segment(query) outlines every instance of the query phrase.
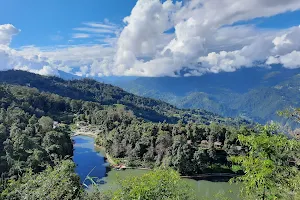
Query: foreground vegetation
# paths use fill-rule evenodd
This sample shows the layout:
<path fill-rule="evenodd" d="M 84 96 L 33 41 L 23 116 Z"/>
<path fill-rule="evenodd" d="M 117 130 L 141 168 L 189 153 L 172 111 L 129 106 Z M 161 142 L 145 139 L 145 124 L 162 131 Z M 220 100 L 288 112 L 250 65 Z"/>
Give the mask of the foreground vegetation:
<path fill-rule="evenodd" d="M 71 160 L 66 160 L 59 162 L 53 167 L 48 165 L 45 170 L 39 173 L 35 173 L 30 169 L 20 177 L 17 180 L 13 179 L 8 183 L 5 189 L 0 196 L 3 199 L 33 199 L 37 200 L 56 199 L 78 199 L 82 196 L 83 191 L 80 185 L 79 177 L 74 173 L 75 165 Z"/>
<path fill-rule="evenodd" d="M 241 183 L 241 195 L 247 199 L 300 199 L 300 181 L 299 177 L 300 173 L 299 168 L 300 164 L 299 160 L 300 156 L 299 147 L 300 149 L 300 142 L 294 139 L 290 139 L 283 135 L 278 133 L 276 127 L 272 126 L 263 126 L 259 133 L 253 133 L 247 136 L 239 135 L 238 138 L 242 145 L 248 149 L 245 154 L 230 157 L 230 160 L 244 171 L 244 175 L 235 178 L 230 181 Z"/>
<path fill-rule="evenodd" d="M 120 189 L 104 193 L 100 189 L 96 188 L 89 192 L 83 190 L 79 183 L 78 177 L 74 172 L 74 164 L 70 161 L 63 161 L 58 163 L 53 167 L 48 166 L 45 170 L 39 173 L 34 173 L 30 170 L 25 173 L 16 180 L 11 180 L 1 195 L 2 199 L 137 199 L 206 199 L 196 195 L 192 189 L 182 181 L 178 172 L 170 168 L 162 168 L 151 171 L 140 177 L 131 177 L 124 180 L 120 180 Z M 240 185 L 242 199 L 299 199 L 300 184 L 299 179 L 299 152 L 300 142 L 294 139 L 289 139 L 285 136 L 275 133 L 272 126 L 264 126 L 259 133 L 253 133 L 247 136 L 241 135 L 238 136 L 241 143 L 248 150 L 245 154 L 231 157 L 230 159 L 235 163 L 234 168 L 243 170 L 245 174 L 236 178 L 231 181 Z M 221 196 L 216 197 L 216 199 L 226 199 Z"/>

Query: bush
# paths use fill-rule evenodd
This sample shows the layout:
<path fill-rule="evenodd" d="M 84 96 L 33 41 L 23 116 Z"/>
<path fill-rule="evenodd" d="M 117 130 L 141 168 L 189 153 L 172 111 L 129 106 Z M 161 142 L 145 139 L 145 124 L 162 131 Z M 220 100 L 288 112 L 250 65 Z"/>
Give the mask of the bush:
<path fill-rule="evenodd" d="M 123 199 L 130 200 L 136 200 L 140 199 L 147 200 L 161 200 L 166 199 L 170 200 L 174 199 L 175 200 L 182 199 L 186 200 L 195 199 L 194 192 L 189 186 L 181 180 L 179 173 L 171 169 L 157 169 L 138 177 L 131 177 L 120 182 L 121 188 L 114 193 L 112 199 L 115 200 L 119 200 Z"/>

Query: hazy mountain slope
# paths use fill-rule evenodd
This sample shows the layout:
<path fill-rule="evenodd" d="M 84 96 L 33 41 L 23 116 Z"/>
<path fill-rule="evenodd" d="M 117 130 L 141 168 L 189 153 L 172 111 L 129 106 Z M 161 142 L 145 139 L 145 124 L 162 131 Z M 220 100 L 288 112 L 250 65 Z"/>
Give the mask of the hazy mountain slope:
<path fill-rule="evenodd" d="M 69 73 L 62 71 L 58 70 L 58 77 L 59 77 L 65 80 L 71 80 L 78 79 L 82 79 L 82 77 Z"/>
<path fill-rule="evenodd" d="M 227 116 L 242 116 L 246 118 L 255 120 L 259 122 L 264 123 L 270 120 L 282 120 L 276 115 L 276 111 L 286 108 L 290 106 L 300 107 L 299 94 L 298 96 L 300 85 L 299 81 L 300 77 L 296 74 L 300 74 L 300 70 L 296 69 L 292 70 L 283 68 L 279 66 L 275 66 L 271 69 L 263 68 L 252 68 L 242 69 L 233 73 L 229 73 L 209 74 L 198 77 L 184 77 L 174 78 L 170 77 L 148 78 L 139 78 L 126 84 L 121 84 L 124 89 L 135 94 L 160 99 L 182 108 L 199 108 L 207 110 Z"/>
<path fill-rule="evenodd" d="M 288 80 L 278 84 L 272 87 L 266 87 L 252 90 L 246 93 L 232 103 L 231 107 L 235 109 L 240 110 L 246 114 L 246 115 L 251 116 L 259 121 L 272 120 L 277 120 L 281 121 L 282 119 L 277 116 L 276 111 L 288 108 L 291 106 L 296 107 L 300 107 L 300 97 L 299 93 L 300 89 L 300 74 L 293 76 Z"/>
<path fill-rule="evenodd" d="M 121 86 L 129 89 L 133 89 L 141 86 L 146 90 L 152 90 L 161 92 L 166 93 L 171 93 L 177 96 L 184 96 L 192 92 L 203 92 L 213 94 L 219 93 L 220 90 L 228 89 L 229 90 L 236 93 L 244 93 L 254 88 L 266 86 L 273 86 L 283 81 L 287 80 L 296 73 L 300 73 L 300 70 L 294 70 L 286 69 L 279 66 L 275 66 L 271 69 L 263 68 L 244 68 L 232 73 L 226 73 L 226 72 L 214 74 L 206 74 L 202 76 L 194 77 L 142 77 L 127 83 L 128 84 Z"/>
<path fill-rule="evenodd" d="M 234 109 L 229 107 L 226 103 L 222 101 L 221 97 L 201 92 L 195 92 L 181 98 L 175 102 L 175 105 L 182 108 L 194 108 L 192 109 L 200 108 L 204 108 L 212 112 L 219 113 L 225 113 L 229 116 L 233 116 L 237 114 L 237 110 Z M 233 96 L 237 96 L 232 94 L 232 97 L 229 98 L 233 98 Z"/>

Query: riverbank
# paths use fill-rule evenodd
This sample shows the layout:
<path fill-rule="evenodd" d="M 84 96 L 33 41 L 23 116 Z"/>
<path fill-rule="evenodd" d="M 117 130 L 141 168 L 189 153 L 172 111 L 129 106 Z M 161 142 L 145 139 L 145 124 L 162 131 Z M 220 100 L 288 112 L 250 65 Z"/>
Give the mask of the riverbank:
<path fill-rule="evenodd" d="M 117 164 L 110 155 L 106 152 L 105 148 L 96 144 L 94 144 L 95 147 L 101 151 L 107 163 L 109 163 L 110 166 L 114 166 L 117 165 Z"/>
<path fill-rule="evenodd" d="M 74 134 L 72 134 L 72 137 L 79 136 L 79 135 L 83 136 L 87 136 L 91 137 L 95 139 L 97 136 L 97 134 L 92 132 L 87 131 L 89 132 L 78 131 L 74 131 Z"/>
<path fill-rule="evenodd" d="M 201 174 L 192 176 L 186 176 L 182 175 L 181 178 L 187 179 L 198 180 L 214 180 L 212 179 L 219 180 L 225 180 L 225 182 L 227 182 L 232 178 L 240 175 L 236 174 L 230 173 L 203 173 L 205 174 Z M 106 154 L 105 148 L 101 146 L 95 144 L 94 146 L 99 149 L 100 149 L 102 154 L 105 158 L 105 159 L 110 166 L 111 167 L 115 169 L 130 170 L 147 170 L 145 171 L 153 170 L 152 168 L 140 167 L 130 167 L 125 165 L 124 162 L 118 163 L 113 159 L 114 158 L 107 153 Z M 123 166 L 123 168 L 120 168 L 120 166 Z"/>
<path fill-rule="evenodd" d="M 149 170 L 131 169 L 127 168 L 126 170 L 112 170 L 108 169 L 106 163 L 115 160 L 108 155 L 107 162 L 104 158 L 105 153 L 103 147 L 100 151 L 99 145 L 95 147 L 95 142 L 93 137 L 89 136 L 84 136 L 78 135 L 73 138 L 74 142 L 74 161 L 76 164 L 76 172 L 83 181 L 90 172 L 90 177 L 97 177 L 101 182 L 100 188 L 102 192 L 109 191 L 113 191 L 119 188 L 119 184 L 121 180 L 124 180 L 130 177 L 139 176 L 146 174 Z M 210 200 L 215 200 L 217 195 L 221 194 L 228 199 L 239 200 L 238 196 L 239 192 L 238 186 L 232 185 L 226 181 L 219 181 L 211 180 L 213 181 L 200 180 L 198 181 L 194 179 L 184 178 L 183 176 L 182 181 L 187 183 L 196 193 L 196 195 L 205 199 Z"/>
<path fill-rule="evenodd" d="M 128 169 L 137 170 L 152 170 L 151 168 L 139 167 L 130 167 L 125 165 L 125 162 L 119 162 L 114 160 L 114 158 L 107 153 L 105 148 L 94 143 L 95 148 L 96 148 L 101 152 L 104 157 L 104 158 L 109 165 L 109 167 L 116 169 L 120 169 L 120 166 L 124 166 L 121 168 L 124 170 Z M 236 174 L 230 173 L 204 173 L 206 174 L 202 174 L 191 176 L 180 176 L 183 178 L 197 180 L 207 180 L 212 178 L 219 179 L 223 179 L 228 181 L 229 179 L 240 175 Z M 85 136 L 90 137 L 94 139 L 98 136 L 94 133 L 89 131 L 84 132 L 80 131 L 73 131 L 75 132 L 72 136 L 72 137 L 79 136 Z"/>
<path fill-rule="evenodd" d="M 104 147 L 97 145 L 94 141 L 94 146 L 102 152 L 105 159 L 110 165 L 110 166 L 117 165 L 117 164 L 109 154 L 107 154 Z M 74 134 L 72 134 L 72 137 L 80 136 L 84 136 L 93 137 L 91 138 L 96 139 L 97 136 L 98 135 L 90 131 L 86 131 L 82 132 L 84 131 L 73 130 Z"/>

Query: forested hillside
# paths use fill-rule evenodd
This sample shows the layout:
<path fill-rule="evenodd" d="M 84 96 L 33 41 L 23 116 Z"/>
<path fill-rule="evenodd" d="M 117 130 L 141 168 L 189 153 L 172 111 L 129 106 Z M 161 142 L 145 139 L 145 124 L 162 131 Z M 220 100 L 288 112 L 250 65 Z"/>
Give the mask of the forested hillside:
<path fill-rule="evenodd" d="M 1 167 L 1 189 L 3 197 L 10 198 L 20 198 L 15 188 L 32 187 L 38 189 L 32 177 L 39 179 L 49 176 L 54 182 L 49 181 L 43 184 L 55 184 L 54 188 L 60 182 L 54 176 L 65 178 L 69 185 L 65 190 L 57 191 L 52 195 L 70 195 L 70 199 L 80 191 L 79 179 L 74 174 L 72 163 L 63 161 L 72 158 L 73 150 L 70 134 L 69 125 L 76 121 L 84 121 L 88 124 L 97 126 L 99 134 L 96 142 L 106 148 L 108 153 L 115 158 L 129 160 L 128 165 L 150 167 L 160 166 L 171 167 L 177 170 L 183 175 L 191 175 L 206 172 L 231 172 L 230 164 L 227 160 L 228 155 L 235 155 L 240 151 L 236 149 L 238 133 L 247 134 L 247 130 L 238 128 L 243 124 L 234 124 L 234 127 L 208 122 L 210 125 L 191 123 L 186 124 L 180 119 L 177 124 L 159 123 L 154 123 L 135 116 L 133 112 L 119 105 L 102 105 L 96 102 L 77 100 L 45 92 L 41 92 L 35 88 L 31 88 L 24 86 L 1 84 L 0 89 L 0 100 L 1 108 L 0 113 Z M 70 186 L 76 188 L 71 195 L 66 191 Z M 43 191 L 38 193 L 31 189 L 32 195 L 44 195 Z M 70 177 L 62 177 L 64 172 Z M 9 183 L 13 180 L 18 182 Z"/>
<path fill-rule="evenodd" d="M 230 156 L 239 154 L 243 151 L 239 145 L 237 138 L 238 134 L 249 135 L 251 130 L 244 127 L 239 128 L 214 124 L 208 125 L 191 123 L 183 125 L 180 121 L 176 124 L 143 122 L 127 115 L 119 115 L 113 119 L 108 117 L 103 113 L 104 118 L 106 118 L 105 123 L 100 125 L 101 132 L 98 135 L 96 142 L 99 146 L 104 146 L 108 154 L 115 158 L 119 159 L 128 166 L 135 167 L 143 167 L 150 168 L 162 166 L 167 167 L 171 167 L 175 169 L 182 175 L 194 175 L 211 172 L 231 172 L 231 163 L 226 159 Z"/>
<path fill-rule="evenodd" d="M 161 121 L 165 120 L 172 121 L 172 116 L 167 116 L 167 112 L 170 110 L 174 110 L 175 107 L 161 101 L 158 101 L 148 98 L 139 97 L 126 92 L 119 88 L 114 86 L 100 83 L 91 79 L 77 80 L 66 81 L 62 79 L 55 77 L 47 77 L 23 71 L 15 71 L 11 70 L 9 71 L 0 72 L 0 82 L 5 83 L 12 84 L 16 84 L 25 86 L 34 87 L 42 91 L 49 92 L 74 99 L 98 102 L 104 105 L 118 104 L 122 104 L 127 106 L 136 113 L 136 114 L 153 121 Z"/>
<path fill-rule="evenodd" d="M 61 116 L 65 115 L 66 122 L 71 119 L 67 115 L 72 113 L 68 111 L 67 100 L 56 95 L 38 93 L 37 89 L 33 89 L 17 86 L 0 85 L 0 103 L 1 107 L 0 112 L 0 160 L 1 186 L 0 190 L 4 189 L 9 185 L 8 178 L 14 179 L 19 177 L 30 169 L 34 173 L 40 172 L 48 166 L 52 166 L 64 159 L 70 159 L 73 155 L 73 146 L 67 126 L 63 125 L 55 127 L 54 121 L 51 117 L 56 118 L 56 120 L 61 119 Z M 76 180 L 79 184 L 79 179 Z"/>
<path fill-rule="evenodd" d="M 192 122 L 204 123 L 208 124 L 214 122 L 232 125 L 237 125 L 245 123 L 248 124 L 248 121 L 241 119 L 225 118 L 202 109 L 193 110 L 189 109 L 179 109 L 165 102 L 148 98 L 137 96 L 130 93 L 126 92 L 120 88 L 110 85 L 101 83 L 91 79 L 73 80 L 65 80 L 55 77 L 47 77 L 23 71 L 13 70 L 0 72 L 0 83 L 3 83 L 19 85 L 36 88 L 41 91 L 53 93 L 64 97 L 68 97 L 72 99 L 88 101 L 100 103 L 102 105 L 108 105 L 119 104 L 124 105 L 127 109 L 132 111 L 136 116 L 152 122 L 161 122 L 165 121 L 171 123 L 175 123 L 179 120 L 183 120 L 185 122 L 194 121 Z"/>
<path fill-rule="evenodd" d="M 118 88 L 108 85 L 102 84 L 92 80 L 72 81 L 66 81 L 53 77 L 45 77 L 21 71 L 10 71 L 6 72 L 1 72 L 1 81 L 4 81 L 28 86 L 0 84 L 0 98 L 1 110 L 0 115 L 1 139 L 1 173 L 3 177 L 8 177 L 23 173 L 25 169 L 29 166 L 35 171 L 39 171 L 43 169 L 46 164 L 54 165 L 54 159 L 62 159 L 67 156 L 72 157 L 72 146 L 69 134 L 68 125 L 74 122 L 74 120 L 85 121 L 89 124 L 95 124 L 112 133 L 116 127 L 122 133 L 132 126 L 142 130 L 143 124 L 147 125 L 147 120 L 153 136 L 157 137 L 156 129 L 157 125 L 150 123 L 147 115 L 142 115 L 131 111 L 132 107 L 141 110 L 145 110 L 149 112 L 156 112 L 150 109 L 151 107 L 164 114 L 158 115 L 162 118 L 154 118 L 153 122 L 158 121 L 167 121 L 171 116 L 176 123 L 195 122 L 204 124 L 219 123 L 223 125 L 230 125 L 237 127 L 250 124 L 246 121 L 241 121 L 222 117 L 204 111 L 196 110 L 181 110 L 162 102 L 129 94 Z M 161 126 L 167 126 L 170 131 L 173 125 L 169 125 L 164 122 Z M 52 91 L 61 95 L 42 91 Z M 37 86 L 40 90 L 31 87 Z M 114 103 L 124 103 L 125 107 L 120 104 Z M 117 125 L 122 123 L 125 127 Z M 126 98 L 132 98 L 131 102 Z M 119 157 L 118 153 L 114 156 Z"/>
<path fill-rule="evenodd" d="M 278 121 L 284 124 L 296 125 L 295 124 L 281 118 L 275 112 L 285 109 L 291 106 L 296 107 L 300 106 L 299 92 L 300 86 L 300 69 L 286 69 L 280 66 L 274 66 L 271 68 L 257 68 L 241 69 L 233 73 L 208 74 L 198 77 L 162 77 L 152 78 L 146 77 L 127 82 L 127 84 L 122 83 L 120 86 L 126 90 L 135 94 L 162 100 L 182 108 L 204 109 L 216 113 L 226 116 L 238 117 L 238 116 L 256 121 L 262 123 L 272 120 Z"/>

